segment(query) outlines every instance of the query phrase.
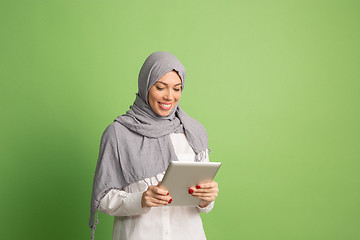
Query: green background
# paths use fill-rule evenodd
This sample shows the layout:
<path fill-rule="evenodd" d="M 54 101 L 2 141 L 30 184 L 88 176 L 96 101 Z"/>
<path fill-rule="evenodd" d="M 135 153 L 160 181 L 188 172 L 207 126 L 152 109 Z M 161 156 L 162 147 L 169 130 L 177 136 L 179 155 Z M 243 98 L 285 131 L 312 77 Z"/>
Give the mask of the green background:
<path fill-rule="evenodd" d="M 195 0 L 191 1 L 47 0 L 0 0 L 1 43 L 0 48 L 0 105 L 1 109 L 0 136 L 1 159 L 0 172 L 0 229 L 1 239 L 89 239 L 88 217 L 92 182 L 101 134 L 105 128 L 117 116 L 125 112 L 134 100 L 137 89 L 137 76 L 143 61 L 152 52 L 160 50 L 173 52 L 187 68 L 187 81 L 180 104 L 185 111 L 202 123 L 208 130 L 212 161 L 220 161 L 224 163 L 216 178 L 220 186 L 220 193 L 213 211 L 202 216 L 208 239 L 275 240 L 347 240 L 360 239 L 360 126 L 360 67 L 360 1 L 259 1 L 213 1 Z M 95 239 L 111 239 L 112 218 L 100 213 Z"/>

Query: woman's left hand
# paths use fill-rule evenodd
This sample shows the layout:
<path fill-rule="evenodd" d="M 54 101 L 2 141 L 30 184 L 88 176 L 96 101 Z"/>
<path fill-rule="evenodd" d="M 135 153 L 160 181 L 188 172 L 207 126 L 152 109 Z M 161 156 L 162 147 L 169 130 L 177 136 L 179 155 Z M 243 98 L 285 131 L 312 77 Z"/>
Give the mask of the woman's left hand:
<path fill-rule="evenodd" d="M 199 207 L 203 208 L 207 206 L 212 202 L 215 200 L 218 195 L 219 190 L 218 187 L 218 183 L 214 181 L 210 181 L 212 182 L 207 182 L 199 184 L 194 188 L 190 188 L 188 193 L 195 197 L 199 198 L 202 200 L 199 205 Z"/>

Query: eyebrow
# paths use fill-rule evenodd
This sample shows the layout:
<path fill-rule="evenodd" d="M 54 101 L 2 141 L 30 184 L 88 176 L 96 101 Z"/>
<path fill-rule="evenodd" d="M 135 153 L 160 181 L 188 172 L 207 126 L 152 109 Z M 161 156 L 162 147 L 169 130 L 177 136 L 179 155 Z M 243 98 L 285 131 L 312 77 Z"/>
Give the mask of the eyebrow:
<path fill-rule="evenodd" d="M 168 86 L 168 84 L 161 81 L 157 81 L 156 84 L 159 83 L 163 84 L 167 86 Z M 183 84 L 181 83 L 179 83 L 177 84 L 173 85 L 176 86 Z"/>

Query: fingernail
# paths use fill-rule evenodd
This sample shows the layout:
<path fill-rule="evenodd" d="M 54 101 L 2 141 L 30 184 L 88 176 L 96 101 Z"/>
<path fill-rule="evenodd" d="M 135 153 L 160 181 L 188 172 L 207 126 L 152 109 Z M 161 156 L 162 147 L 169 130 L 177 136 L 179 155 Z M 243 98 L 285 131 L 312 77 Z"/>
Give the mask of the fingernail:
<path fill-rule="evenodd" d="M 198 185 L 195 187 L 198 189 L 202 188 Z"/>
<path fill-rule="evenodd" d="M 169 192 L 166 194 L 169 195 Z"/>
<path fill-rule="evenodd" d="M 189 194 L 192 194 L 193 192 L 193 190 L 191 189 L 189 189 Z"/>
<path fill-rule="evenodd" d="M 168 201 L 169 205 L 172 201 L 172 199 L 171 199 Z"/>

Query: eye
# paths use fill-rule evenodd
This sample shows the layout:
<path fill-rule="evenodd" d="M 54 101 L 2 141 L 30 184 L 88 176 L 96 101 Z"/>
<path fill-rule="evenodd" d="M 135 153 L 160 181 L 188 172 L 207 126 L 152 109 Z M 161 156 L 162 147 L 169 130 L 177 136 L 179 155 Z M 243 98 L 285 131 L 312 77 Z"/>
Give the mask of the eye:
<path fill-rule="evenodd" d="M 162 87 L 156 86 L 156 89 L 159 90 L 164 90 L 166 88 Z"/>
<path fill-rule="evenodd" d="M 181 88 L 174 88 L 174 91 L 178 92 L 181 91 Z"/>

